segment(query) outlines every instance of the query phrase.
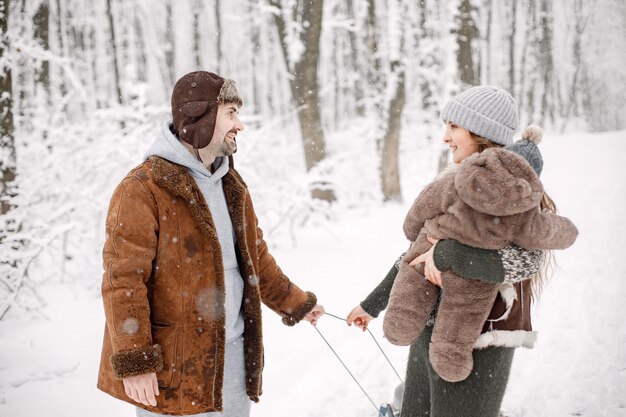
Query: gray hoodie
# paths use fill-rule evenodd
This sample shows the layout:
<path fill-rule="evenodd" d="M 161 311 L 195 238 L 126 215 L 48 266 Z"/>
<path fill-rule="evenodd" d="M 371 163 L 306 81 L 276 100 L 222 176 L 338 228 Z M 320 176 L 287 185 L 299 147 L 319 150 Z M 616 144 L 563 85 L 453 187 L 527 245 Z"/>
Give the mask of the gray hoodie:
<path fill-rule="evenodd" d="M 229 341 L 241 335 L 244 329 L 244 323 L 241 308 L 243 293 L 243 280 L 239 271 L 235 251 L 236 236 L 234 232 L 222 186 L 222 179 L 229 169 L 229 161 L 227 157 L 220 157 L 216 161 L 221 160 L 221 164 L 213 174 L 186 148 L 180 143 L 178 138 L 170 130 L 171 122 L 167 122 L 160 131 L 144 156 L 145 160 L 152 156 L 157 156 L 179 165 L 186 167 L 201 191 L 209 207 L 216 229 L 221 248 L 224 267 L 226 326 L 226 341 Z"/>

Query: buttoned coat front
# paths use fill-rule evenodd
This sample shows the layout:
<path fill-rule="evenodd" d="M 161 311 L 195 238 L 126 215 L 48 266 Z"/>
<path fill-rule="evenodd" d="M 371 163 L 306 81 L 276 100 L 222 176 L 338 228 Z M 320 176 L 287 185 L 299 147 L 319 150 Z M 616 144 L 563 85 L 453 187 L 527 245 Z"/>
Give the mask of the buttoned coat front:
<path fill-rule="evenodd" d="M 117 188 L 112 196 L 106 223 L 106 241 L 103 252 L 104 269 L 102 291 L 106 320 L 98 383 L 98 388 L 117 398 L 157 413 L 176 415 L 187 415 L 222 410 L 222 381 L 224 370 L 225 318 L 224 302 L 225 298 L 224 273 L 220 246 L 209 208 L 200 190 L 186 168 L 154 156 L 130 172 Z M 262 392 L 263 346 L 262 339 L 261 302 L 282 316 L 284 324 L 293 325 L 302 319 L 316 304 L 315 295 L 300 289 L 284 275 L 269 252 L 256 218 L 250 195 L 244 182 L 233 168 L 221 179 L 237 242 L 236 251 L 244 287 L 242 307 L 245 323 L 244 340 L 247 393 L 252 400 L 257 401 Z M 156 372 L 160 391 L 156 408 L 137 404 L 125 394 L 122 378 L 151 372 Z"/>

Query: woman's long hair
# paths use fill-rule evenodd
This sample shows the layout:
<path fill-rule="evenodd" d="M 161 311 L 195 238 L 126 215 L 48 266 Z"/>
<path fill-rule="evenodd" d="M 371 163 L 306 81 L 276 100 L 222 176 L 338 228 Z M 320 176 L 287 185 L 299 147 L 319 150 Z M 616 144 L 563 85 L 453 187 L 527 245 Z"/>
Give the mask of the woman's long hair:
<path fill-rule="evenodd" d="M 531 294 L 531 302 L 536 302 L 545 285 L 551 278 L 556 267 L 556 263 L 552 251 L 548 250 L 544 250 L 541 264 L 539 270 L 535 276 L 531 278 L 531 284 L 530 288 Z M 540 204 L 540 209 L 542 212 L 555 214 L 557 213 L 557 209 L 556 205 L 549 195 L 544 191 Z M 469 132 L 478 145 L 478 152 L 482 152 L 486 149 L 499 147 L 500 148 L 504 146 L 496 143 L 482 137 Z"/>

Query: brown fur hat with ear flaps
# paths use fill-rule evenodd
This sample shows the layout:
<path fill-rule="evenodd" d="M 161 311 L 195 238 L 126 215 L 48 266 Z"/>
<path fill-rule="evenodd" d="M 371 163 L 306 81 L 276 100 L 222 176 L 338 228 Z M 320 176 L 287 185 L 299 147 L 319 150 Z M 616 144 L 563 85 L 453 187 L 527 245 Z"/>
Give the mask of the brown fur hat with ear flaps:
<path fill-rule="evenodd" d="M 185 75 L 178 80 L 173 89 L 171 101 L 173 124 L 176 133 L 180 139 L 190 144 L 196 149 L 205 148 L 210 142 L 214 132 L 218 108 L 219 104 L 234 103 L 241 107 L 243 103 L 233 80 L 226 79 L 214 73 L 203 71 L 195 71 Z"/>

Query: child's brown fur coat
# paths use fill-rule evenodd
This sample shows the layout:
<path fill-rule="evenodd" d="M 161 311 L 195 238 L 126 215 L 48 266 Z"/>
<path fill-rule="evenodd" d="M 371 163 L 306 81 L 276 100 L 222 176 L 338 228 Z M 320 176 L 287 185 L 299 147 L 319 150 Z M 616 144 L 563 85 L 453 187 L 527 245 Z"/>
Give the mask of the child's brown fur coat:
<path fill-rule="evenodd" d="M 384 332 L 389 341 L 398 345 L 409 345 L 421 334 L 437 301 L 439 289 L 424 278 L 423 263 L 414 268 L 408 264 L 431 247 L 426 235 L 438 239 L 449 238 L 471 246 L 487 249 L 500 249 L 512 243 L 528 249 L 563 249 L 571 246 L 579 233 L 570 219 L 540 211 L 539 206 L 544 191 L 540 180 L 526 160 L 517 154 L 503 149 L 492 148 L 468 157 L 458 167 L 444 172 L 420 193 L 407 215 L 404 225 L 405 236 L 414 243 L 403 259 L 391 293 L 388 307 L 384 319 Z M 453 382 L 464 380 L 470 374 L 473 365 L 472 354 L 473 346 L 481 331 L 496 297 L 498 285 L 477 280 L 466 280 L 446 271 L 443 276 L 442 296 L 432 336 L 429 354 L 432 366 L 443 379 Z"/>

